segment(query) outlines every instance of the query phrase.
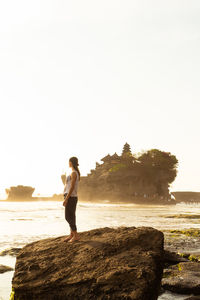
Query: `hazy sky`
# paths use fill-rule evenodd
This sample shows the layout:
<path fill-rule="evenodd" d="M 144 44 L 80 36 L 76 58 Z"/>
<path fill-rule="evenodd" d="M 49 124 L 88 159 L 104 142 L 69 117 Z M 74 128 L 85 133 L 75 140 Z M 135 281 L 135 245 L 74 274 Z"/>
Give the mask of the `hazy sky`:
<path fill-rule="evenodd" d="M 129 142 L 133 153 L 154 148 L 170 152 L 178 157 L 179 163 L 178 175 L 170 190 L 187 190 L 200 191 L 200 142 L 199 138 L 200 120 L 200 1 L 169 0 L 123 1 L 114 0 L 88 1 L 49 0 L 21 1 L 1 1 L 0 8 L 0 132 L 1 139 L 0 160 L 0 196 L 5 198 L 4 189 L 19 184 L 35 186 L 35 195 L 39 193 L 43 195 L 63 192 L 63 186 L 59 176 L 65 171 L 69 173 L 68 160 L 71 156 L 78 156 L 82 175 L 86 175 L 105 154 L 121 153 L 124 143 Z"/>

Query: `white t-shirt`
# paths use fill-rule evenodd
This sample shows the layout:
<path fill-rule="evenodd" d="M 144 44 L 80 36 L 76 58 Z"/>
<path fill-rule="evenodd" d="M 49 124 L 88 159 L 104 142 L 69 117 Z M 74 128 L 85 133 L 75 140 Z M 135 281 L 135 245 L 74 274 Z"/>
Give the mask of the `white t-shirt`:
<path fill-rule="evenodd" d="M 63 194 L 68 193 L 70 189 L 71 185 L 71 175 L 68 175 L 66 179 L 66 182 L 64 187 Z M 78 188 L 79 176 L 78 172 L 76 170 L 71 172 L 76 172 L 77 174 L 77 176 L 74 188 L 70 196 L 78 196 L 77 191 L 78 193 Z"/>

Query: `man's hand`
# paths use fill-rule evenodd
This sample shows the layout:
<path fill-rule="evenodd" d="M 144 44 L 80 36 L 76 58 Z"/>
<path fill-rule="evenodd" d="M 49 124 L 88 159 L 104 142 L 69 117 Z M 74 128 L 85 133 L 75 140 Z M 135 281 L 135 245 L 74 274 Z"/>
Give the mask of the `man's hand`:
<path fill-rule="evenodd" d="M 68 195 L 65 195 L 63 203 L 63 206 L 66 206 L 68 199 L 69 198 Z"/>
<path fill-rule="evenodd" d="M 66 198 L 63 202 L 63 206 L 66 206 L 67 202 L 67 200 Z"/>

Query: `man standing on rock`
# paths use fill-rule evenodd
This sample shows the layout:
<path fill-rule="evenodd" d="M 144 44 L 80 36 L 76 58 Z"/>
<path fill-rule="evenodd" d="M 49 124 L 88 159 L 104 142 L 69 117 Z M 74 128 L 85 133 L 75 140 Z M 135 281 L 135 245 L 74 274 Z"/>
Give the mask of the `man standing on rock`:
<path fill-rule="evenodd" d="M 67 178 L 65 178 L 65 184 L 63 193 L 64 197 L 63 205 L 65 208 L 65 218 L 66 220 L 69 224 L 71 233 L 70 234 L 70 235 L 65 238 L 64 241 L 69 241 L 70 243 L 80 239 L 77 232 L 76 221 L 76 214 L 75 214 L 78 198 L 78 193 L 77 195 L 78 189 L 78 183 L 80 179 L 80 172 L 78 166 L 78 161 L 77 157 L 71 157 L 69 160 L 69 165 L 72 169 L 72 171 L 71 175 L 67 176 Z"/>

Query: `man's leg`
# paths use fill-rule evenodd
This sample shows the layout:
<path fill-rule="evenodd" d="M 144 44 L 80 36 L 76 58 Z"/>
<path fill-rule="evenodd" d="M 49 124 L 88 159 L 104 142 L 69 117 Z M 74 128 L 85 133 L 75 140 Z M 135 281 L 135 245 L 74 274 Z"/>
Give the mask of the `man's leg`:
<path fill-rule="evenodd" d="M 69 241 L 73 236 L 72 230 L 70 225 L 71 221 L 70 210 L 71 203 L 70 202 L 70 198 L 69 198 L 65 207 L 65 218 L 68 223 L 69 223 L 70 229 L 70 235 L 69 235 L 63 240 L 65 241 Z"/>
<path fill-rule="evenodd" d="M 70 225 L 72 230 L 73 236 L 71 240 L 69 241 L 72 242 L 75 240 L 78 240 L 79 238 L 78 234 L 77 233 L 76 218 L 76 212 L 77 200 L 79 199 L 75 198 L 74 197 L 73 202 L 71 208 L 71 216 Z"/>

